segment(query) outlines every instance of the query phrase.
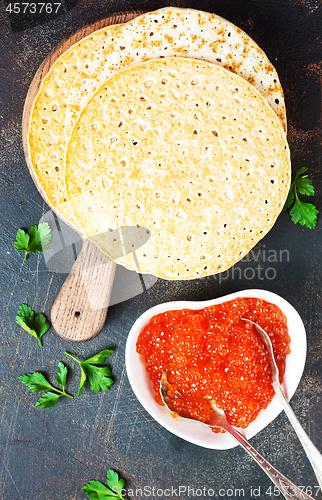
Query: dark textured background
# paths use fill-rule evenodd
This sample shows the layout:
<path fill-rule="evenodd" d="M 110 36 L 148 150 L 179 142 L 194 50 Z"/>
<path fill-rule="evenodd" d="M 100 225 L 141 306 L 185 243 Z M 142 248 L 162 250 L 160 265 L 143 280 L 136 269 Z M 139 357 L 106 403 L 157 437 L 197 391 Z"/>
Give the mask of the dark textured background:
<path fill-rule="evenodd" d="M 38 348 L 38 342 L 14 323 L 19 304 L 27 302 L 38 312 L 42 311 L 49 315 L 52 304 L 66 276 L 48 270 L 41 255 L 32 256 L 25 262 L 22 254 L 15 251 L 13 243 L 18 228 L 30 228 L 48 210 L 30 178 L 23 155 L 21 136 L 21 120 L 24 101 L 30 83 L 40 63 L 59 41 L 84 25 L 118 11 L 135 9 L 151 10 L 168 4 L 155 1 L 64 0 L 59 16 L 37 18 L 8 16 L 5 10 L 8 0 L 0 1 L 0 237 L 0 375 L 0 500 L 75 500 L 87 498 L 80 488 L 91 479 L 106 480 L 106 469 L 112 468 L 120 472 L 129 488 L 143 487 L 168 488 L 184 485 L 194 488 L 214 488 L 219 498 L 219 489 L 245 488 L 245 498 L 251 498 L 249 489 L 261 486 L 261 498 L 268 498 L 269 479 L 240 447 L 225 452 L 203 449 L 176 438 L 161 427 L 144 411 L 133 394 L 127 379 L 124 362 L 124 352 L 127 335 L 135 319 L 148 308 L 160 302 L 181 299 L 209 299 L 245 288 L 265 288 L 281 295 L 297 308 L 306 326 L 308 341 L 307 363 L 298 389 L 292 400 L 292 407 L 317 447 L 322 451 L 322 357 L 321 352 L 322 290 L 322 220 L 313 231 L 293 224 L 286 213 L 282 214 L 272 230 L 255 249 L 256 254 L 236 266 L 241 270 L 224 276 L 221 284 L 218 276 L 187 282 L 173 283 L 159 280 L 143 294 L 110 308 L 105 328 L 98 337 L 84 345 L 67 344 L 50 329 L 43 338 L 43 349 Z M 321 209 L 321 56 L 322 0 L 200 0 L 172 2 L 176 6 L 192 7 L 217 13 L 241 27 L 262 47 L 278 70 L 285 91 L 293 172 L 305 164 L 316 188 L 315 204 Z M 53 383 L 58 362 L 62 360 L 70 369 L 67 389 L 76 396 L 80 374 L 72 361 L 63 354 L 66 349 L 79 357 L 88 357 L 99 350 L 115 346 L 110 362 L 116 382 L 108 392 L 94 394 L 87 386 L 81 397 L 71 400 L 64 398 L 52 409 L 34 409 L 37 397 L 16 379 L 19 375 L 40 369 Z M 309 464 L 284 413 L 252 440 L 253 445 L 276 466 L 298 484 L 312 487 L 317 484 Z M 263 250 L 289 250 L 289 259 L 284 258 L 279 262 L 266 262 Z M 276 279 L 248 279 L 259 264 L 266 270 L 273 266 Z M 238 492 L 230 491 L 221 498 L 238 498 Z M 259 262 L 254 259 L 260 249 Z M 169 498 L 180 498 L 175 494 Z"/>

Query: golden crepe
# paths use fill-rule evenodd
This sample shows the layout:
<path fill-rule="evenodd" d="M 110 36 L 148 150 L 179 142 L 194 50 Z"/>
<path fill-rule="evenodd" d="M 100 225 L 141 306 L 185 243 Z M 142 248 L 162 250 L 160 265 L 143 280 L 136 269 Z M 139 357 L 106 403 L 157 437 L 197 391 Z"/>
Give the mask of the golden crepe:
<path fill-rule="evenodd" d="M 100 82 L 94 78 L 88 78 L 82 69 L 86 64 L 86 58 L 95 48 L 114 34 L 121 25 L 112 25 L 97 31 L 79 41 L 57 59 L 42 82 L 39 92 L 33 106 L 28 137 L 28 149 L 29 163 L 33 168 L 33 177 L 44 199 L 59 212 L 60 217 L 75 224 L 71 210 L 67 200 L 64 175 L 65 157 L 68 141 L 76 118 L 70 114 L 74 78 L 79 74 L 83 74 L 83 85 L 89 90 L 91 96 L 99 86 Z"/>
<path fill-rule="evenodd" d="M 216 15 L 194 10 L 168 7 L 138 17 L 121 27 L 109 27 L 91 35 L 74 46 L 57 61 L 43 82 L 34 106 L 30 124 L 29 137 L 29 155 L 34 171 L 34 176 L 41 188 L 43 196 L 66 219 L 76 224 L 67 199 L 64 181 L 65 159 L 67 145 L 74 124 L 90 98 L 104 81 L 122 69 L 149 59 L 167 56 L 181 56 L 201 59 L 224 67 L 241 76 L 254 85 L 272 107 L 286 130 L 286 115 L 282 88 L 276 71 L 265 54 L 250 37 L 233 24 Z"/>
<path fill-rule="evenodd" d="M 69 144 L 66 159 L 66 183 L 68 196 L 76 221 L 89 237 L 114 259 L 128 268 L 170 279 L 191 279 L 223 271 L 242 258 L 271 228 L 283 207 L 289 189 L 291 172 L 289 151 L 284 131 L 278 118 L 261 94 L 244 79 L 214 64 L 187 58 L 171 57 L 160 59 L 153 59 L 118 73 L 108 80 L 91 99 L 75 125 Z M 114 229 L 135 224 L 147 227 L 152 233 L 148 242 L 131 254 L 123 256 L 114 255 Z"/>

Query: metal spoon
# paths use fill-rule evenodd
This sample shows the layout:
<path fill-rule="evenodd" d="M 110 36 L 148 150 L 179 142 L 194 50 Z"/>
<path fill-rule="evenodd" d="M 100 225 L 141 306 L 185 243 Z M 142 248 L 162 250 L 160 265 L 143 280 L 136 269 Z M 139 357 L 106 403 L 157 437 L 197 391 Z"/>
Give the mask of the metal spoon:
<path fill-rule="evenodd" d="M 283 391 L 279 382 L 279 371 L 275 362 L 272 345 L 268 334 L 257 324 L 247 319 L 243 318 L 242 319 L 251 323 L 254 327 L 257 333 L 263 342 L 270 356 L 271 364 L 271 374 L 272 384 L 276 394 L 299 439 L 315 473 L 320 487 L 322 487 L 322 456 L 305 432 L 295 415 L 283 392 Z"/>
<path fill-rule="evenodd" d="M 269 477 L 274 484 L 276 485 L 287 500 L 314 500 L 311 496 L 302 491 L 293 483 L 282 474 L 266 460 L 263 456 L 258 453 L 252 445 L 248 442 L 244 436 L 228 423 L 224 414 L 220 414 L 213 406 L 213 415 L 209 423 L 205 423 L 198 421 L 200 424 L 223 429 L 238 441 Z M 174 398 L 169 397 L 168 393 L 169 383 L 167 377 L 167 371 L 165 371 L 162 376 L 160 383 L 160 393 L 164 403 L 169 411 L 177 413 L 173 404 Z M 177 391 L 175 396 L 182 399 L 184 396 Z M 179 417 L 183 419 L 190 419 L 196 421 L 195 419 L 188 417 Z"/>

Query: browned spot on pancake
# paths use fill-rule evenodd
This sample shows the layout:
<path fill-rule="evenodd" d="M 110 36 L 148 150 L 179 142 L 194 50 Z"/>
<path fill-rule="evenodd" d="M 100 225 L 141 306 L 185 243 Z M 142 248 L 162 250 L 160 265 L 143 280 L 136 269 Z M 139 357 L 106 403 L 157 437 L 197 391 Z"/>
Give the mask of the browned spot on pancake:
<path fill-rule="evenodd" d="M 165 35 L 165 37 L 168 42 L 168 43 L 172 44 L 174 40 L 174 39 L 173 37 L 169 35 Z"/>

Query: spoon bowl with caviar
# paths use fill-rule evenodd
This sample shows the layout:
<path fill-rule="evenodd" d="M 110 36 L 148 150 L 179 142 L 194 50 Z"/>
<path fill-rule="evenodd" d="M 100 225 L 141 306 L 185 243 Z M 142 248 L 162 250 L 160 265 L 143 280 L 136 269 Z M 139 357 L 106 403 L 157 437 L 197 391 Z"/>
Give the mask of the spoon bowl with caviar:
<path fill-rule="evenodd" d="M 176 418 L 192 420 L 198 420 L 200 424 L 208 426 L 217 431 L 217 429 L 228 432 L 249 454 L 265 472 L 271 480 L 278 488 L 283 496 L 288 500 L 313 500 L 313 498 L 300 489 L 280 472 L 257 451 L 238 430 L 229 424 L 224 412 L 219 410 L 211 399 L 199 398 L 185 398 L 177 389 L 175 385 L 170 383 L 171 372 L 167 370 L 162 374 L 160 385 L 160 395 L 166 407 L 170 412 L 172 417 Z M 202 415 L 203 420 L 200 420 L 200 415 Z"/>
<path fill-rule="evenodd" d="M 162 402 L 159 390 L 162 373 L 167 369 L 174 369 L 178 372 L 176 381 L 182 394 L 204 398 L 210 395 L 220 408 L 224 408 L 230 424 L 242 430 L 243 435 L 249 440 L 273 421 L 282 410 L 272 384 L 269 354 L 252 325 L 241 318 L 247 318 L 261 325 L 270 335 L 277 359 L 282 387 L 288 398 L 292 397 L 301 378 L 305 363 L 306 351 L 306 337 L 304 325 L 298 313 L 291 304 L 281 297 L 269 291 L 253 289 L 241 291 L 206 301 L 179 301 L 157 304 L 140 315 L 129 332 L 126 348 L 126 366 L 128 378 L 135 395 L 148 413 L 161 425 L 173 434 L 194 444 L 210 449 L 227 450 L 238 446 L 238 442 L 227 432 L 212 433 L 213 438 L 209 440 L 209 428 L 198 423 L 198 407 L 194 414 L 195 420 L 173 418 Z"/>

